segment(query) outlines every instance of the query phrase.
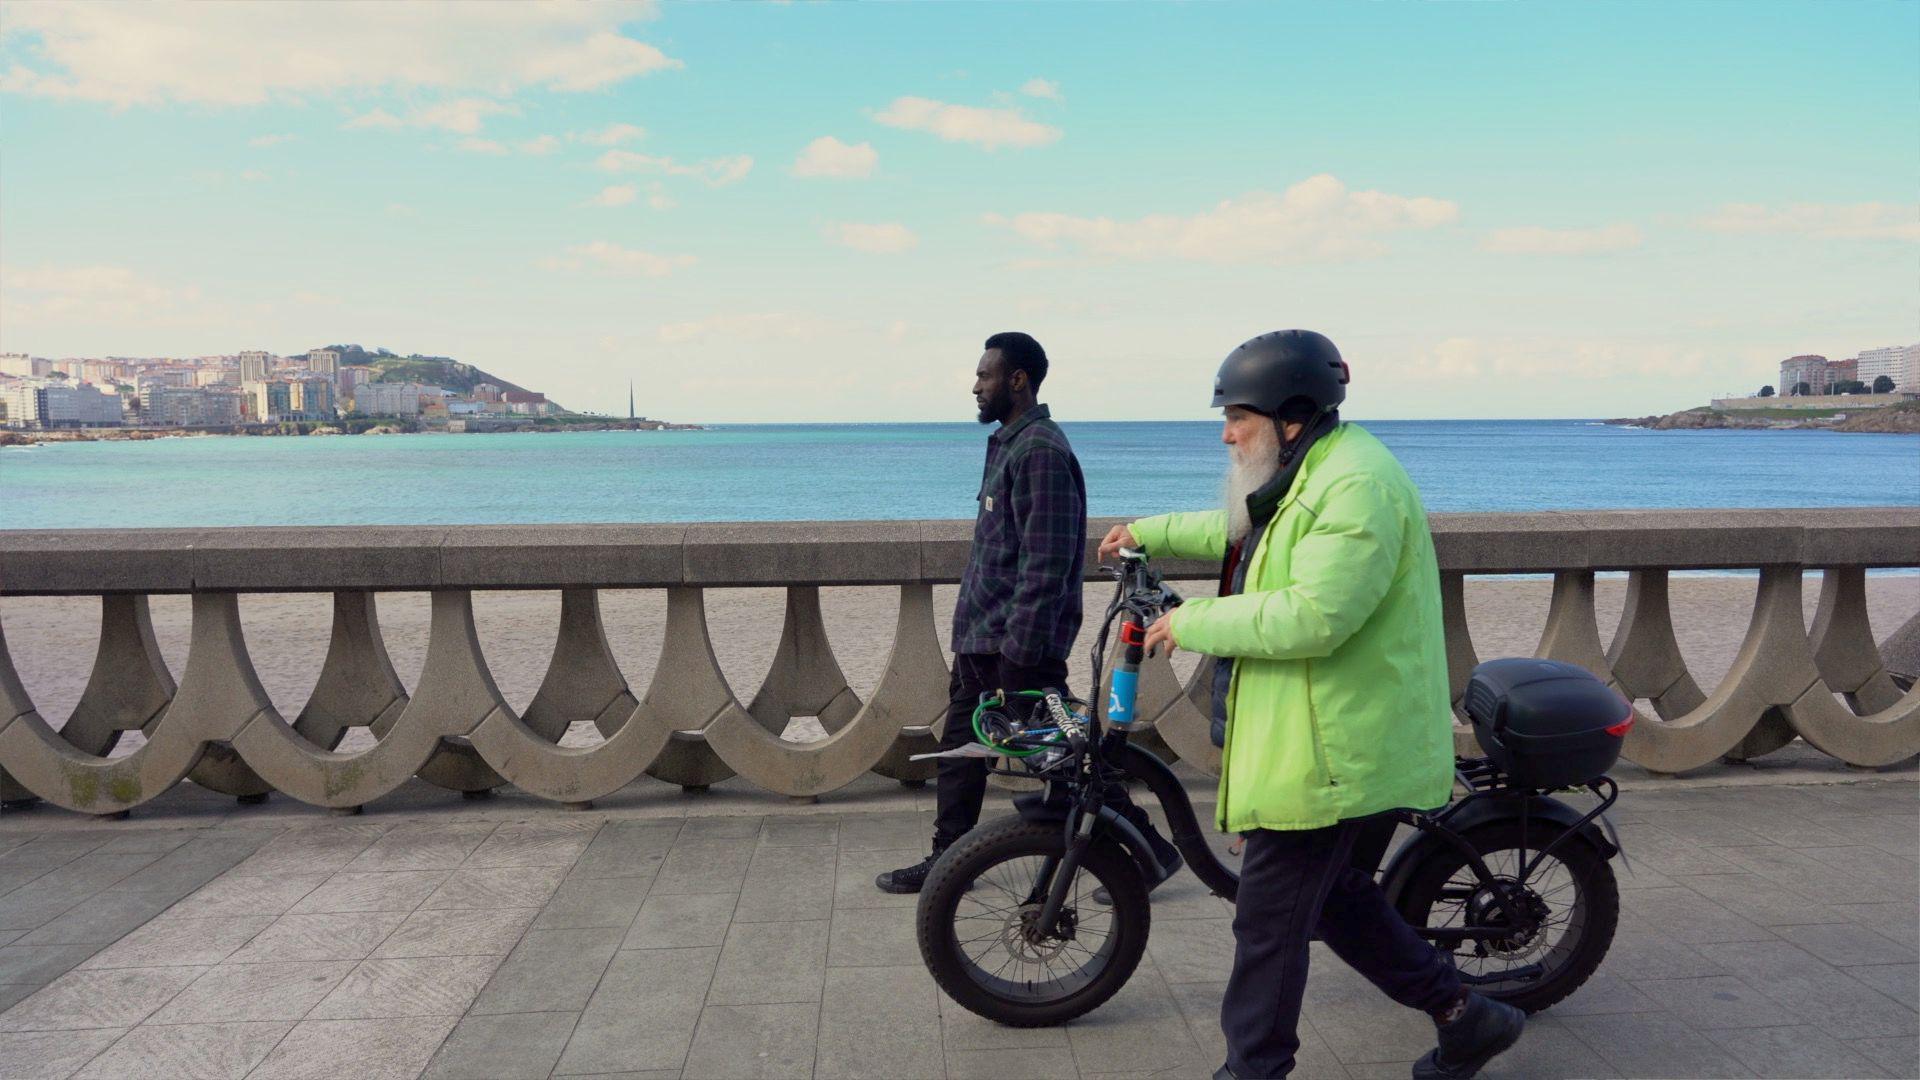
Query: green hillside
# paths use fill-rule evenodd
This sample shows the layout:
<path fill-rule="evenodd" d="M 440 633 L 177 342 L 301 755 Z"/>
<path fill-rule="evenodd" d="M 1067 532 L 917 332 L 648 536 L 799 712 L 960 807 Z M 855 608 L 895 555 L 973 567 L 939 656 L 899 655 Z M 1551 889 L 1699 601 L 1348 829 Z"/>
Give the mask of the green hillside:
<path fill-rule="evenodd" d="M 448 357 L 414 354 L 402 356 L 383 348 L 370 351 L 357 345 L 329 345 L 324 348 L 341 352 L 341 364 L 370 366 L 379 370 L 378 382 L 416 382 L 468 393 L 478 383 L 491 383 L 507 390 L 523 390 L 527 388 L 473 366 Z M 301 349 L 295 355 L 304 354 L 307 350 Z"/>

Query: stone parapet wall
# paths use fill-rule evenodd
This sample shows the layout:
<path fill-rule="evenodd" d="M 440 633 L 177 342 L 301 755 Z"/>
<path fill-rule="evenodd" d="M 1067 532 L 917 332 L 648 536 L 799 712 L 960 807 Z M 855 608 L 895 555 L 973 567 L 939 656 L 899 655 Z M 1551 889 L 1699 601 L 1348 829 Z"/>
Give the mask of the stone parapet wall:
<path fill-rule="evenodd" d="M 693 789 L 738 776 L 774 792 L 810 799 L 874 772 L 910 783 L 931 777 L 931 765 L 906 759 L 933 746 L 946 706 L 947 659 L 937 641 L 932 586 L 957 581 L 968 553 L 969 521 L 651 525 L 376 527 L 171 530 L 0 531 L 0 595 L 100 595 L 103 624 L 91 681 L 62 727 L 40 717 L 0 638 L 0 797 L 37 798 L 86 813 L 114 813 L 148 801 L 184 779 L 246 799 L 276 790 L 319 807 L 355 808 L 416 777 L 451 790 L 476 793 L 509 784 L 560 803 L 587 804 L 645 775 Z M 1920 693 L 1910 689 L 1920 624 L 1912 619 L 1880 648 L 1868 627 L 1864 587 L 1868 568 L 1920 566 L 1920 509 L 1631 511 L 1433 515 L 1455 701 L 1477 659 L 1465 618 L 1464 583 L 1471 574 L 1552 574 L 1554 595 L 1537 653 L 1583 665 L 1643 704 L 1624 753 L 1647 769 L 1670 773 L 1772 752 L 1797 737 L 1851 765 L 1888 765 L 1920 753 Z M 248 657 L 237 598 L 242 592 L 332 592 L 333 628 L 317 686 L 297 717 L 282 716 L 263 689 Z M 1696 684 L 1676 644 L 1666 593 L 1670 571 L 1756 569 L 1760 579 L 1748 634 L 1731 672 L 1711 691 Z M 522 715 L 493 684 L 473 620 L 473 590 L 560 590 L 562 613 L 547 677 Z M 760 688 L 744 700 L 720 673 L 706 625 L 706 589 L 785 586 L 786 618 L 774 661 Z M 849 686 L 824 631 L 818 588 L 839 585 L 892 586 L 901 594 L 891 654 L 877 688 L 864 700 Z M 1219 759 L 1207 739 L 1205 664 L 1183 686 L 1164 657 L 1145 666 L 1140 710 L 1149 746 L 1211 771 Z M 656 672 L 643 699 L 632 693 L 608 646 L 598 608 L 599 589 L 665 589 L 668 621 Z M 389 591 L 430 591 L 433 615 L 425 667 L 410 694 L 395 674 L 380 633 L 377 594 Z M 155 646 L 146 597 L 170 592 L 192 595 L 192 645 L 177 682 Z M 1594 610 L 1595 571 L 1629 571 L 1627 603 L 1610 645 L 1604 645 Z M 779 737 L 792 716 L 817 716 L 828 737 L 804 744 Z M 572 723 L 592 723 L 605 740 L 583 749 L 557 745 Z M 1812 631 L 1804 623 L 1803 575 L 1823 572 Z M 346 731 L 366 726 L 379 740 L 365 752 L 336 752 Z M 1175 578 L 1212 579 L 1214 566 L 1170 561 L 1162 569 Z M 107 757 L 125 731 L 146 736 L 133 754 Z M 1462 726 L 1455 741 L 1469 753 L 1472 735 Z"/>

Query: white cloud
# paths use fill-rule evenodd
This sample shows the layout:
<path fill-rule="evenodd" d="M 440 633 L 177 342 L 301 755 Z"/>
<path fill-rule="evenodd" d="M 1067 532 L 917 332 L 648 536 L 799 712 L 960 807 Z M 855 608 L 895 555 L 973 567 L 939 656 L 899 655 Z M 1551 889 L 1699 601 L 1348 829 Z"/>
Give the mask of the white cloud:
<path fill-rule="evenodd" d="M 870 177 L 877 163 L 878 156 L 871 144 L 864 142 L 850 145 L 832 136 L 823 136 L 810 142 L 798 155 L 791 171 L 795 177 L 849 179 Z"/>
<path fill-rule="evenodd" d="M 505 155 L 509 153 L 507 146 L 497 141 L 488 139 L 469 137 L 460 139 L 456 144 L 462 151 L 491 155 Z"/>
<path fill-rule="evenodd" d="M 249 147 L 264 148 L 295 140 L 297 136 L 290 134 L 267 134 L 249 138 L 248 143 Z"/>
<path fill-rule="evenodd" d="M 353 92 L 431 90 L 509 95 L 532 86 L 565 93 L 600 89 L 643 74 L 684 66 L 651 45 L 625 35 L 624 25 L 653 15 L 652 4 L 632 1 L 592 4 L 416 4 L 366 0 L 281 0 L 268 4 L 201 5 L 185 3 L 101 4 L 10 0 L 2 37 L 24 39 L 31 58 L 0 75 L 0 90 L 129 106 L 179 102 L 234 106 Z"/>
<path fill-rule="evenodd" d="M 1638 248 L 1645 240 L 1639 227 L 1629 224 L 1616 224 L 1588 229 L 1553 229 L 1541 227 L 1518 227 L 1493 230 L 1481 239 L 1480 248 L 1491 253 L 1530 255 L 1578 255 L 1616 252 Z"/>
<path fill-rule="evenodd" d="M 666 194 L 663 184 L 656 182 L 649 185 L 648 205 L 655 210 L 663 210 L 670 209 L 676 206 L 678 202 Z"/>
<path fill-rule="evenodd" d="M 239 174 L 239 178 L 243 181 L 250 182 L 256 182 L 263 181 L 269 178 L 269 172 L 259 169 L 246 169 Z"/>
<path fill-rule="evenodd" d="M 611 185 L 604 188 L 594 197 L 588 201 L 587 205 L 603 207 L 616 207 L 631 204 L 637 198 L 637 188 L 633 185 Z"/>
<path fill-rule="evenodd" d="M 1029 119 L 1016 108 L 984 108 L 951 104 L 921 97 L 905 96 L 897 99 L 873 117 L 877 122 L 891 127 L 929 132 L 946 141 L 973 143 L 991 151 L 1004 146 L 1026 148 L 1048 145 L 1062 137 L 1061 129 Z"/>
<path fill-rule="evenodd" d="M 693 265 L 697 260 L 692 255 L 664 255 L 624 247 L 609 240 L 569 246 L 564 255 L 541 260 L 541 267 L 551 270 L 575 270 L 595 268 L 615 273 L 655 277 L 664 277 L 678 269 Z"/>
<path fill-rule="evenodd" d="M 449 100 L 415 108 L 404 117 L 397 116 L 382 108 L 376 108 L 367 113 L 348 120 L 343 126 L 348 129 L 399 130 L 405 128 L 434 128 L 458 134 L 472 135 L 479 131 L 488 117 L 498 115 L 519 115 L 519 109 L 513 105 L 488 99 L 467 97 Z"/>
<path fill-rule="evenodd" d="M 1020 88 L 1020 92 L 1026 96 L 1056 101 L 1065 101 L 1060 91 L 1058 84 L 1043 78 L 1036 77 L 1029 80 Z"/>
<path fill-rule="evenodd" d="M 743 179 L 752 168 L 753 159 L 746 155 L 736 155 L 706 160 L 691 164 L 681 163 L 670 157 L 649 155 L 618 149 L 607 151 L 597 159 L 598 167 L 607 172 L 638 172 L 664 175 L 697 177 L 713 187 L 725 186 Z"/>
<path fill-rule="evenodd" d="M 516 149 L 523 153 L 538 156 L 542 156 L 552 153 L 562 145 L 562 140 L 552 135 L 542 135 L 535 138 L 514 143 Z"/>
<path fill-rule="evenodd" d="M 645 130 L 637 125 L 622 122 L 612 124 L 602 129 L 574 134 L 569 137 L 588 144 L 598 146 L 616 146 L 645 137 Z"/>
<path fill-rule="evenodd" d="M 1053 212 L 985 216 L 988 224 L 1006 226 L 1024 238 L 1047 247 L 1123 259 L 1173 259 L 1219 263 L 1281 263 L 1378 255 L 1386 249 L 1379 237 L 1393 232 L 1428 229 L 1456 222 L 1459 212 L 1455 202 L 1431 197 L 1411 197 L 1376 191 L 1351 191 L 1334 176 L 1323 174 L 1295 183 L 1282 193 L 1252 192 L 1191 215 L 1154 215 L 1132 220 L 1085 217 Z"/>
<path fill-rule="evenodd" d="M 830 241 L 852 249 L 872 254 L 902 254 L 918 245 L 918 238 L 908 227 L 898 223 L 833 223 L 825 227 L 823 233 Z"/>
<path fill-rule="evenodd" d="M 1698 220 L 1699 227 L 1712 231 L 1731 233 L 1801 234 L 1819 238 L 1840 238 L 1893 239 L 1920 241 L 1920 205 L 1866 202 L 1854 204 L 1819 204 L 1803 203 L 1772 207 L 1759 204 L 1725 204 L 1712 214 Z"/>
<path fill-rule="evenodd" d="M 1443 381 L 1463 379 L 1616 381 L 1625 377 L 1670 380 L 1735 370 L 1741 365 L 1737 357 L 1712 358 L 1706 351 L 1662 342 L 1639 343 L 1580 339 L 1456 337 L 1444 340 L 1407 362 L 1381 364 L 1382 379 L 1405 377 Z M 1369 373 L 1365 364 L 1356 368 L 1356 385 L 1365 385 Z"/>
<path fill-rule="evenodd" d="M 65 267 L 47 266 L 28 268 L 0 266 L 0 326 L 5 326 L 17 345 L 20 334 L 39 334 L 89 323 L 124 323 L 149 327 L 195 322 L 208 313 L 199 287 L 162 284 L 125 267 L 106 265 Z"/>

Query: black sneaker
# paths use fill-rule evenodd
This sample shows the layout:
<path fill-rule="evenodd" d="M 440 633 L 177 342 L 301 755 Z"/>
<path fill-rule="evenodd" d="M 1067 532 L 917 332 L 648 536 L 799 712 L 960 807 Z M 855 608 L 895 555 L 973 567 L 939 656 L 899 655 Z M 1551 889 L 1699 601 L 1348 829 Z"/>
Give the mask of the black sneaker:
<path fill-rule="evenodd" d="M 932 868 L 943 853 L 944 849 L 936 849 L 921 861 L 913 865 L 881 873 L 875 880 L 876 886 L 882 891 L 893 894 L 916 894 L 920 892 Z"/>
<path fill-rule="evenodd" d="M 1494 1057 L 1513 1046 L 1520 1039 L 1527 1015 L 1522 1009 L 1470 992 L 1464 1013 L 1454 1022 L 1437 1026 L 1439 1045 L 1414 1064 L 1411 1075 L 1416 1080 L 1465 1080 L 1474 1076 Z"/>
<path fill-rule="evenodd" d="M 1162 856 L 1155 856 L 1167 860 L 1162 862 L 1164 873 L 1158 878 L 1148 882 L 1147 888 L 1149 894 L 1177 873 L 1184 866 L 1184 860 L 1176 850 Z M 1105 886 L 1100 886 L 1092 893 L 1092 900 L 1098 905 L 1112 907 L 1112 898 Z"/>

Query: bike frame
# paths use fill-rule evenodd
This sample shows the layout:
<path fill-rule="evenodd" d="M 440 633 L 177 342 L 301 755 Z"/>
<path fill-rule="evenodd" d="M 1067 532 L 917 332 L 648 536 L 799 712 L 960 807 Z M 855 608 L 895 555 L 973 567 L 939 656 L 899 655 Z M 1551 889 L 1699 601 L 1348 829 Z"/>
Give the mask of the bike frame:
<path fill-rule="evenodd" d="M 1105 804 L 1108 788 L 1129 777 L 1140 780 L 1155 794 L 1168 818 L 1173 841 L 1191 868 L 1218 895 L 1234 901 L 1239 876 L 1218 859 L 1201 835 L 1188 794 L 1166 764 L 1150 752 L 1127 743 L 1125 730 L 1107 730 L 1098 708 L 1090 708 L 1081 731 L 1067 731 L 1067 755 L 1038 770 L 989 767 L 991 772 L 1047 782 L 1046 792 L 1016 797 L 1016 807 L 1028 819 L 1057 821 L 1063 829 L 1063 855 L 1046 858 L 1026 902 L 1042 906 L 1028 932 L 1046 935 L 1071 933 L 1059 923 L 1068 890 L 1089 845 L 1103 830 L 1111 832 L 1153 881 L 1162 869 L 1139 831 Z M 1507 938 L 1534 917 L 1516 895 L 1554 852 L 1569 841 L 1595 844 L 1608 858 L 1618 850 L 1597 835 L 1592 823 L 1618 800 L 1618 785 L 1605 775 L 1585 785 L 1600 801 L 1583 816 L 1542 790 L 1516 788 L 1488 760 L 1460 758 L 1455 773 L 1469 793 L 1435 812 L 1398 811 L 1393 816 L 1419 834 L 1396 852 L 1382 878 L 1391 895 L 1398 868 L 1423 840 L 1455 849 L 1506 920 L 1506 924 L 1439 928 L 1413 927 L 1421 937 L 1442 945 Z M 1131 654 L 1139 649 L 1139 630 L 1182 601 L 1140 557 L 1126 557 L 1111 572 L 1119 585 L 1106 613 L 1092 655 L 1092 680 L 1097 702 L 1110 632 L 1117 616 L 1123 619 L 1123 642 Z M 1504 880 L 1494 874 L 1466 834 L 1487 823 L 1517 819 L 1521 830 L 1521 865 L 1515 878 Z M 1528 836 L 1538 818 L 1556 834 L 1530 858 Z M 1485 978 L 1504 980 L 1526 975 L 1524 967 Z"/>

